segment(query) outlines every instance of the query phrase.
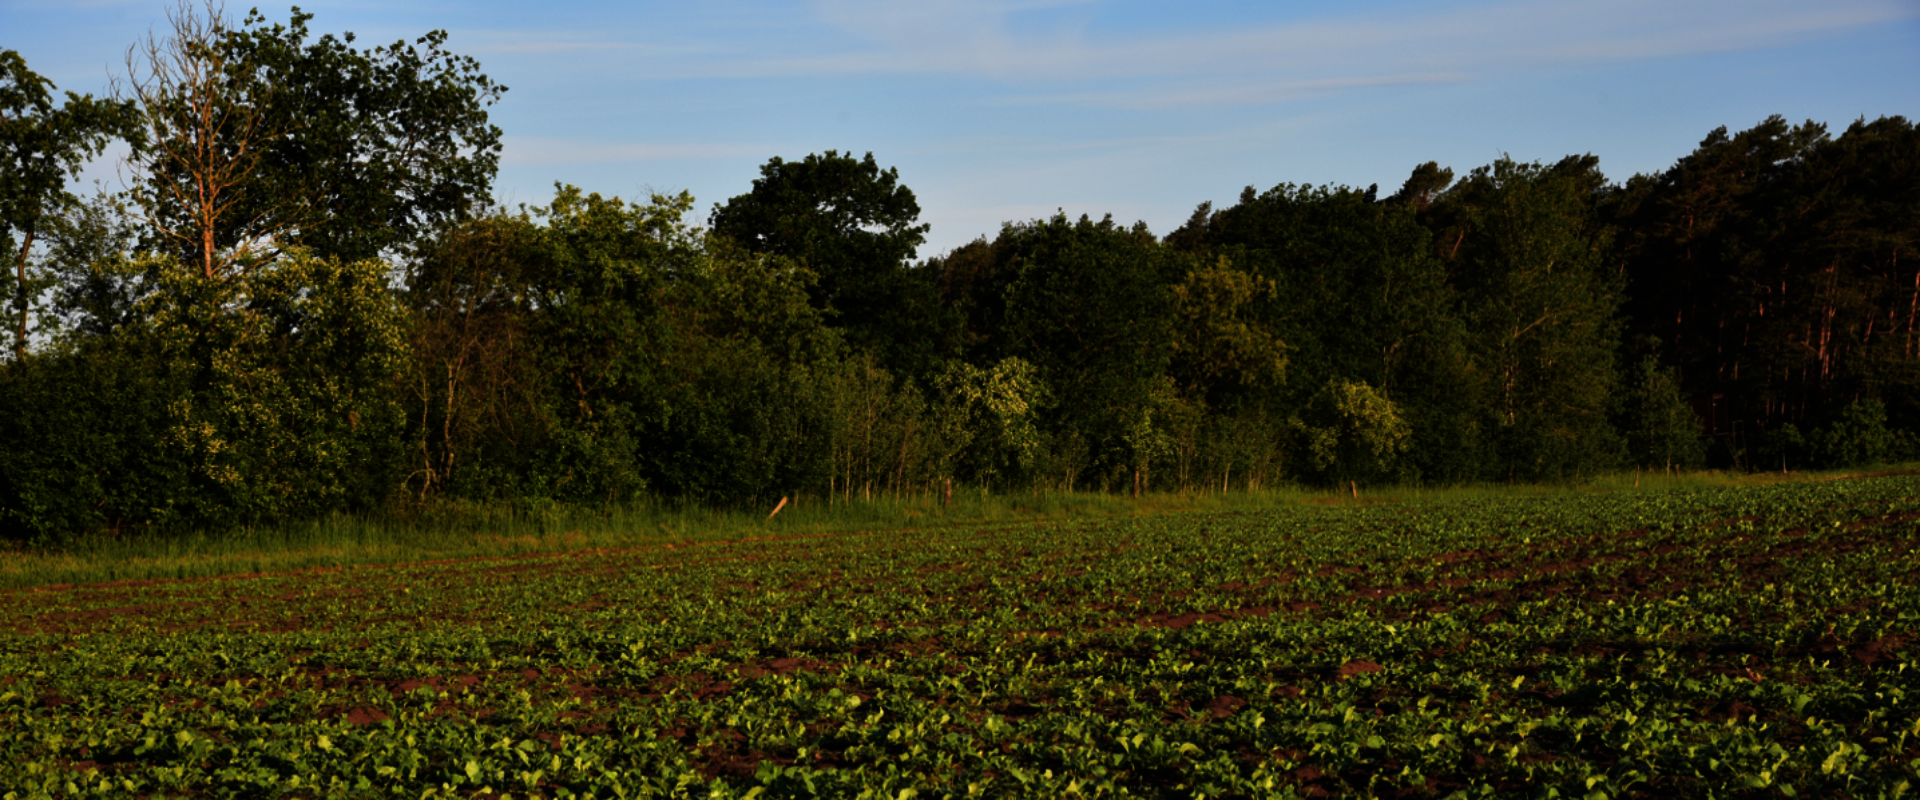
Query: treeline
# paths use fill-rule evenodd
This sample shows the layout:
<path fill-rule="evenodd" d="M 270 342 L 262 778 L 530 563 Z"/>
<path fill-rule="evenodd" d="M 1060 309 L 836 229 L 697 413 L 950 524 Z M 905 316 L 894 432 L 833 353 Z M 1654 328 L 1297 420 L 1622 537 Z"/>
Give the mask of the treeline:
<path fill-rule="evenodd" d="M 313 38 L 301 13 L 284 25 L 181 8 L 167 38 L 138 48 L 121 98 L 54 97 L 14 52 L 0 53 L 0 236 L 16 263 L 4 281 L 12 355 L 0 371 L 0 531 L 15 541 L 52 542 L 80 531 L 205 529 L 327 514 L 490 504 L 624 504 L 652 498 L 721 505 L 1033 488 L 1119 492 L 1381 482 L 1566 481 L 1618 469 L 1795 469 L 1920 457 L 1920 359 L 1914 337 L 1920 298 L 1920 131 L 1900 117 L 1858 122 L 1839 135 L 1773 118 L 1737 135 L 1717 130 L 1667 172 L 1610 182 L 1591 155 L 1546 164 L 1499 161 L 1462 175 L 1425 163 L 1396 192 L 1283 184 L 1218 209 L 1204 204 L 1174 232 L 1064 216 L 1018 222 L 938 257 L 919 258 L 927 228 L 897 171 L 836 151 L 764 164 L 760 179 L 697 226 L 688 195 L 631 203 L 563 186 L 543 207 L 494 208 L 489 193 L 501 138 L 484 111 L 505 92 L 435 34 L 361 51 L 350 36 Z M 114 140 L 127 142 L 137 180 L 129 191 L 82 201 L 65 188 L 74 169 Z"/>

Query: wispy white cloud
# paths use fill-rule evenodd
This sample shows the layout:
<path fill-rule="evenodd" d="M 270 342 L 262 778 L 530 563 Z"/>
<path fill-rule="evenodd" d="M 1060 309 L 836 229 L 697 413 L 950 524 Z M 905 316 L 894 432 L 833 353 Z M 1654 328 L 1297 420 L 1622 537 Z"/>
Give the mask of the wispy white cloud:
<path fill-rule="evenodd" d="M 560 55 L 584 52 L 624 50 L 632 49 L 632 45 L 619 42 L 601 41 L 567 41 L 548 39 L 532 39 L 521 41 L 499 41 L 477 45 L 472 49 L 478 54 L 484 55 L 503 54 L 530 55 Z"/>
<path fill-rule="evenodd" d="M 767 144 L 606 142 L 547 137 L 509 136 L 503 140 L 502 160 L 504 164 L 516 166 L 630 162 L 647 161 L 752 157 L 771 151 Z"/>
<path fill-rule="evenodd" d="M 906 69 L 921 72 L 950 72 L 1012 78 L 1076 71 L 1095 54 L 1081 26 L 1072 26 L 1051 30 L 1019 29 L 1013 18 L 1025 12 L 1064 7 L 1098 5 L 1091 0 L 1031 0 L 1027 2 L 1000 0 L 922 0 L 908 4 L 869 0 L 818 0 L 814 6 L 823 19 L 879 47 L 876 51 L 805 57 L 789 63 L 833 70 L 864 71 Z"/>
<path fill-rule="evenodd" d="M 1395 86 L 1459 83 L 1473 79 L 1472 73 L 1443 72 L 1331 78 L 1313 80 L 1235 83 L 1194 81 L 1154 84 L 1140 88 L 1049 94 L 1026 95 L 1012 102 L 1029 104 L 1068 102 L 1086 105 L 1141 110 L 1152 110 L 1196 106 L 1253 105 L 1283 102 L 1348 90 Z"/>
<path fill-rule="evenodd" d="M 879 48 L 864 54 L 825 56 L 811 61 L 823 68 L 928 71 L 975 71 L 979 74 L 1074 78 L 1203 73 L 1259 68 L 1300 68 L 1320 64 L 1344 66 L 1360 63 L 1477 65 L 1490 62 L 1583 60 L 1656 57 L 1767 45 L 1788 39 L 1895 20 L 1920 18 L 1920 6 L 1906 0 L 1833 0 L 1815 5 L 1793 0 L 1563 0 L 1464 4 L 1447 10 L 1389 14 L 1376 13 L 1161 37 L 1096 40 L 1078 29 L 1018 37 L 1010 28 L 1011 5 L 938 2 L 901 5 L 887 0 L 832 0 L 822 3 L 824 18 L 867 35 Z"/>
<path fill-rule="evenodd" d="M 722 53 L 711 48 L 682 42 L 660 43 L 616 32 L 601 31 L 468 29 L 460 32 L 460 38 L 465 44 L 462 50 L 482 57 L 499 55 L 518 56 L 565 56 L 594 53 L 618 53 L 647 59 L 681 59 L 689 57 L 720 57 Z"/>
<path fill-rule="evenodd" d="M 109 9 L 153 9 L 157 12 L 171 4 L 156 3 L 151 0 L 9 0 L 8 7 L 15 11 L 73 11 L 80 10 L 95 11 Z"/>
<path fill-rule="evenodd" d="M 1085 3 L 858 0 L 819 0 L 814 6 L 822 20 L 852 35 L 856 44 L 808 49 L 804 36 L 786 43 L 787 52 L 775 57 L 717 58 L 683 66 L 707 77 L 737 77 L 939 74 L 979 77 L 1042 90 L 1099 81 L 1101 89 L 1048 94 L 1045 98 L 1121 108 L 1263 104 L 1337 91 L 1380 86 L 1467 80 L 1478 74 L 1711 53 L 1770 46 L 1877 24 L 1920 19 L 1920 5 L 1907 0 L 1832 0 L 1814 5 L 1795 0 L 1564 0 L 1480 3 L 1391 14 L 1377 13 L 1169 35 L 1093 35 L 1084 25 L 1039 29 L 1019 25 L 1021 11 Z"/>

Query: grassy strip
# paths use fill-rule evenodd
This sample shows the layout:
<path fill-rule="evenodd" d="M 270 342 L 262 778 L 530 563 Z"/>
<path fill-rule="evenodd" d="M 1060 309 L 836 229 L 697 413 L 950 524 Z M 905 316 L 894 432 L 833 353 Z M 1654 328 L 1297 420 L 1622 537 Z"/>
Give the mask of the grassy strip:
<path fill-rule="evenodd" d="M 1255 511 L 1290 507 L 1388 504 L 1477 503 L 1509 498 L 1599 493 L 1681 491 L 1823 480 L 1910 469 L 1915 465 L 1880 465 L 1849 470 L 1750 474 L 1710 471 L 1671 474 L 1622 472 L 1606 475 L 1575 485 L 1388 486 L 1338 490 L 1287 487 L 1259 490 L 1154 492 L 1138 499 L 1116 494 L 1046 491 L 997 494 L 960 490 L 945 509 L 934 497 L 835 500 L 805 496 L 770 518 L 764 511 L 651 504 L 617 508 L 553 507 L 532 510 L 495 505 L 463 504 L 404 514 L 365 516 L 338 515 L 318 520 L 225 532 L 156 537 L 100 535 L 77 540 L 58 550 L 0 550 L 0 588 L 199 578 L 447 559 L 481 558 L 681 544 L 774 536 L 797 536 L 917 527 L 1098 519 L 1194 511 Z"/>

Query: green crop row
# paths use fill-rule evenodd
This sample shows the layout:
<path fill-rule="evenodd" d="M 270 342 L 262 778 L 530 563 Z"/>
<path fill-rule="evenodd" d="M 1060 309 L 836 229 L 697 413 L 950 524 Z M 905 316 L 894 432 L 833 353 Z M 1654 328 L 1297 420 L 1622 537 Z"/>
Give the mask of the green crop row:
<path fill-rule="evenodd" d="M 1920 782 L 1920 499 L 1909 477 L 1712 491 L 1300 509 L 784 538 L 220 579 L 9 592 L 0 622 L 0 797 L 164 796 L 867 797 L 1702 796 L 1900 796 Z"/>

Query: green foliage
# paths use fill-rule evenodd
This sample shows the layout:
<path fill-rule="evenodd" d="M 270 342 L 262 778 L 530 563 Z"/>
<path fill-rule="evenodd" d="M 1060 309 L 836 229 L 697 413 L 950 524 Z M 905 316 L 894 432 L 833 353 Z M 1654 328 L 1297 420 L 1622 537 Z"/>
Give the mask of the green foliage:
<path fill-rule="evenodd" d="M 813 276 L 784 258 L 756 255 L 702 237 L 682 221 L 693 200 L 684 194 L 636 204 L 560 186 L 552 203 L 524 214 L 480 219 L 444 235 L 408 278 L 420 365 L 408 383 L 422 411 L 413 433 L 421 443 L 413 484 L 418 493 L 549 502 L 632 502 L 644 491 L 722 502 L 769 496 L 826 480 L 836 469 L 828 453 L 848 387 L 838 339 L 806 300 Z"/>
<path fill-rule="evenodd" d="M 1410 444 L 1411 431 L 1394 403 L 1380 392 L 1362 382 L 1336 381 L 1328 384 L 1308 408 L 1309 419 L 1301 426 L 1306 440 L 1304 448 L 1314 471 L 1337 482 L 1378 480 L 1393 474 L 1398 459 Z"/>
<path fill-rule="evenodd" d="M 211 281 L 174 261 L 156 264 L 160 287 L 143 305 L 143 330 L 174 384 L 191 388 L 166 404 L 169 427 L 161 447 L 182 455 L 191 488 L 155 523 L 218 526 L 368 507 L 386 498 L 405 417 L 391 390 L 393 381 L 406 370 L 408 356 L 401 309 L 386 287 L 387 264 L 372 260 L 347 264 L 299 252 L 229 280 Z"/>
<path fill-rule="evenodd" d="M 957 320 L 957 353 L 971 364 L 990 363 L 1007 351 L 1006 331 L 1007 289 L 1017 274 L 1015 237 L 1007 235 L 1011 227 L 1003 227 L 1002 234 L 990 241 L 983 237 L 928 261 L 924 268 L 936 276 L 942 305 Z"/>
<path fill-rule="evenodd" d="M 978 485 L 1013 486 L 1027 479 L 1045 445 L 1038 425 L 1039 413 L 1050 397 L 1034 366 L 1017 358 L 1008 358 L 984 370 L 961 362 L 950 362 L 934 381 L 940 402 L 935 411 L 951 474 Z"/>
<path fill-rule="evenodd" d="M 1625 436 L 1628 455 L 1634 465 L 1642 468 L 1667 470 L 1696 468 L 1704 461 L 1705 453 L 1701 422 L 1681 394 L 1677 374 L 1671 368 L 1663 369 L 1650 355 L 1639 362 L 1624 395 L 1620 428 Z M 1791 446 L 1783 439 L 1782 446 Z"/>
<path fill-rule="evenodd" d="M 1812 457 L 1807 437 L 1793 423 L 1783 423 L 1779 427 L 1764 433 L 1756 450 L 1757 463 L 1753 466 L 1759 469 L 1769 470 L 1777 466 L 1783 473 L 1795 468 L 1805 468 L 1812 465 Z"/>
<path fill-rule="evenodd" d="M 481 74 L 477 60 L 446 51 L 444 30 L 362 51 L 353 49 L 354 35 L 310 37 L 311 15 L 295 9 L 288 23 L 271 23 L 255 9 L 239 25 L 183 5 L 172 21 L 172 39 L 144 44 L 145 73 L 128 77 L 150 145 L 134 149 L 141 180 L 133 192 L 152 233 L 149 247 L 176 253 L 211 277 L 255 249 L 270 255 L 287 245 L 302 245 L 318 255 L 351 262 L 390 255 L 490 202 L 490 185 L 498 165 L 501 131 L 489 123 L 486 109 L 507 90 Z"/>
<path fill-rule="evenodd" d="M 157 277 L 157 291 L 140 302 L 136 323 L 31 360 L 7 379 L 11 428 L 4 435 L 14 456 L 0 464 L 5 530 L 11 538 L 50 542 L 98 526 L 183 531 L 368 508 L 386 498 L 400 453 L 404 413 L 392 391 L 394 379 L 405 371 L 408 354 L 401 310 L 386 287 L 387 266 L 378 260 L 344 264 L 297 251 L 290 257 L 226 281 L 211 281 L 167 258 L 134 266 Z"/>
<path fill-rule="evenodd" d="M 1913 435 L 1906 431 L 1888 428 L 1886 408 L 1877 400 L 1867 399 L 1852 403 L 1842 409 L 1828 426 L 1804 433 L 1793 423 L 1784 423 L 1760 436 L 1748 455 L 1757 471 L 1820 468 L 1834 469 L 1880 464 L 1910 458 L 1915 451 Z"/>
<path fill-rule="evenodd" d="M 1883 402 L 1894 427 L 1912 429 L 1920 417 L 1920 350 L 1916 350 L 1912 254 L 1920 234 L 1920 128 L 1901 116 L 1857 120 L 1835 137 L 1825 124 L 1809 121 L 1796 125 L 1774 115 L 1744 131 L 1715 130 L 1667 171 L 1633 180 L 1606 203 L 1605 213 L 1621 231 L 1616 258 L 1632 281 L 1630 308 L 1636 327 L 1667 342 L 1663 359 L 1681 368 L 1688 396 L 1716 396 L 1725 418 L 1709 420 L 1730 456 L 1742 450 L 1729 439 L 1792 424 L 1802 432 L 1824 423 L 1832 410 L 1864 398 Z M 1756 468 L 1778 469 L 1778 457 L 1769 455 Z M 1834 451 L 1820 458 L 1854 458 L 1860 454 Z"/>
<path fill-rule="evenodd" d="M 1270 303 L 1277 291 L 1274 282 L 1232 268 L 1224 256 L 1215 265 L 1192 269 L 1172 290 L 1176 327 L 1170 371 L 1190 396 L 1199 396 L 1220 404 L 1243 396 L 1278 391 L 1285 382 L 1288 346 L 1268 327 L 1255 317 L 1260 307 Z"/>
<path fill-rule="evenodd" d="M 502 130 L 490 124 L 487 109 L 508 90 L 482 74 L 478 60 L 444 50 L 449 35 L 443 30 L 432 30 L 410 43 L 403 39 L 365 50 L 352 49 L 353 33 L 309 39 L 312 14 L 293 10 L 288 24 L 271 23 L 256 10 L 220 45 L 228 60 L 252 66 L 273 83 L 270 127 L 285 124 L 288 134 L 269 143 L 246 199 L 251 210 L 297 198 L 302 211 L 295 241 L 321 255 L 351 261 L 376 257 L 417 242 L 426 235 L 488 202 L 500 155 Z"/>
<path fill-rule="evenodd" d="M 1088 468 L 1114 478 L 1120 471 L 1140 468 L 1160 444 L 1152 428 L 1153 405 L 1164 397 L 1173 323 L 1172 282 L 1185 265 L 1157 243 L 1143 223 L 1124 229 L 1108 218 L 1095 222 L 1084 216 L 1076 222 L 1059 214 L 1047 220 L 1005 227 L 1000 234 L 1013 274 L 1005 290 L 1005 320 L 999 357 L 1017 357 L 1035 366 L 1055 399 L 1044 425 L 1057 440 L 1081 440 L 1092 454 Z"/>
<path fill-rule="evenodd" d="M 49 353 L 38 353 L 0 373 L 0 456 L 0 539 L 38 547 L 58 546 L 77 533 L 115 529 L 131 535 L 147 525 L 176 521 L 172 507 L 188 494 L 186 455 L 166 445 L 171 425 L 167 406 L 191 387 L 178 384 L 146 340 L 99 338 Z"/>
<path fill-rule="evenodd" d="M 1288 345 L 1287 385 L 1243 391 L 1232 382 L 1212 382 L 1203 392 L 1212 407 L 1254 417 L 1281 419 L 1298 416 L 1331 381 L 1359 381 L 1392 394 L 1412 426 L 1413 440 L 1402 466 L 1406 474 L 1440 482 L 1484 478 L 1480 385 L 1485 382 L 1469 359 L 1467 331 L 1459 309 L 1460 297 L 1430 246 L 1434 236 L 1420 221 L 1416 206 L 1397 202 L 1376 203 L 1363 192 L 1342 188 L 1281 185 L 1257 195 L 1250 187 L 1235 206 L 1217 211 L 1204 205 L 1184 227 L 1167 238 L 1178 249 L 1228 258 L 1238 269 L 1273 282 L 1269 299 L 1246 306 L 1242 317 L 1252 330 Z M 1311 460 L 1305 452 L 1295 452 L 1296 461 Z"/>
<path fill-rule="evenodd" d="M 67 92 L 64 104 L 55 108 L 51 94 L 53 83 L 29 69 L 17 50 L 0 50 L 0 253 L 12 262 L 0 277 L 0 287 L 11 301 L 14 360 L 25 359 L 29 342 L 32 307 L 49 282 L 46 276 L 28 268 L 35 240 L 63 210 L 76 203 L 65 184 L 90 159 L 102 153 L 110 140 L 131 136 L 138 142 L 130 105 Z"/>
<path fill-rule="evenodd" d="M 1398 191 L 1387 200 L 1389 204 L 1410 206 L 1417 211 L 1424 211 L 1453 183 L 1454 170 L 1440 166 L 1437 162 L 1429 161 L 1414 168 L 1409 177 Z"/>
<path fill-rule="evenodd" d="M 822 273 L 821 295 L 832 300 L 857 287 L 863 278 L 899 268 L 913 258 L 929 226 L 916 224 L 920 211 L 912 191 L 898 182 L 898 169 L 880 169 L 870 152 L 861 160 L 831 150 L 824 154 L 813 154 L 799 162 L 787 162 L 776 156 L 763 166 L 751 192 L 715 207 L 710 223 L 715 233 L 756 252 L 787 256 L 814 267 Z"/>
<path fill-rule="evenodd" d="M 909 266 L 929 227 L 918 223 L 920 209 L 911 189 L 899 183 L 897 169 L 881 169 L 870 152 L 862 160 L 831 150 L 791 163 L 776 157 L 763 166 L 752 190 L 715 207 L 710 222 L 713 233 L 755 253 L 789 258 L 813 271 L 819 280 L 809 289 L 814 307 L 829 313 L 829 323 L 845 330 L 848 341 L 858 348 L 874 351 L 888 368 L 918 374 L 930 371 L 947 335 L 929 272 Z"/>
<path fill-rule="evenodd" d="M 1896 436 L 1886 428 L 1886 410 L 1880 402 L 1869 399 L 1850 404 L 1841 411 L 1831 426 L 1823 430 L 1817 430 L 1809 439 L 1809 447 L 1815 459 L 1827 466 L 1845 466 L 1883 463 L 1893 454 L 1896 447 Z"/>
<path fill-rule="evenodd" d="M 1174 392 L 1170 382 L 1162 380 L 1151 383 L 1142 397 L 1137 399 L 1124 421 L 1125 426 L 1116 441 L 1111 444 L 1110 456 L 1114 465 L 1132 470 L 1136 493 L 1150 488 L 1156 463 L 1175 455 L 1182 433 L 1192 430 L 1195 411 Z"/>
<path fill-rule="evenodd" d="M 1593 193 L 1601 180 L 1591 159 L 1570 158 L 1553 167 L 1502 160 L 1478 170 L 1449 190 L 1428 212 L 1446 223 L 1439 240 L 1448 245 L 1459 279 L 1474 354 L 1486 376 L 1490 435 L 1499 469 L 1508 480 L 1568 479 L 1583 471 L 1608 468 L 1614 463 L 1622 445 L 1607 416 L 1617 379 L 1614 361 L 1620 338 L 1621 280 L 1604 262 L 1608 236 L 1593 215 Z"/>
<path fill-rule="evenodd" d="M 139 320 L 139 303 L 154 290 L 157 276 L 135 264 L 132 257 L 140 230 L 128 215 L 121 199 L 103 192 L 86 202 L 70 204 L 62 214 L 50 220 L 46 236 L 47 248 L 39 264 L 52 282 L 52 303 L 42 328 L 54 336 L 69 339 L 106 336 L 133 324 Z"/>

